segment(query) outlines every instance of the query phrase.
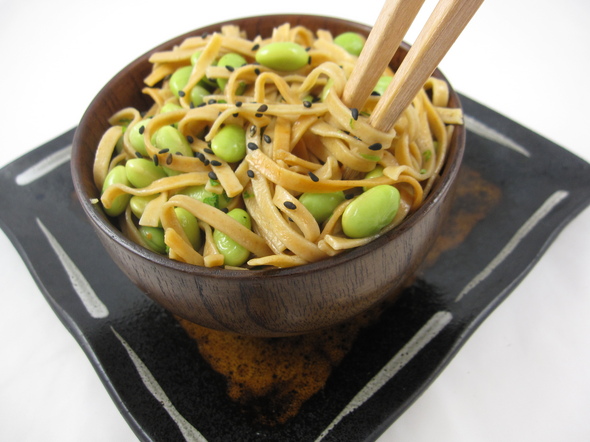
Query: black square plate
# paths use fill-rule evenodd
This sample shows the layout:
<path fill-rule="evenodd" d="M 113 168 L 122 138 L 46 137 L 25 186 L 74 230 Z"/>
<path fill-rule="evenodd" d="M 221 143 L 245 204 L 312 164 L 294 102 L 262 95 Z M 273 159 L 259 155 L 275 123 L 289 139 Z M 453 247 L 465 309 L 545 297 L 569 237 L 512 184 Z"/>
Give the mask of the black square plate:
<path fill-rule="evenodd" d="M 250 366 L 253 374 L 239 378 L 212 356 L 222 356 L 227 364 L 235 363 L 236 354 L 230 354 L 224 337 L 184 325 L 141 293 L 111 261 L 93 233 L 76 200 L 70 176 L 69 156 L 73 130 L 51 141 L 0 170 L 0 224 L 15 245 L 53 310 L 85 351 L 118 408 L 141 440 L 252 441 L 363 441 L 376 439 L 432 382 L 478 326 L 527 274 L 560 230 L 590 202 L 590 165 L 558 146 L 468 98 L 462 97 L 468 131 L 467 147 L 459 190 L 450 221 L 415 282 L 390 306 L 362 327 L 354 323 L 310 337 L 267 340 L 242 340 L 234 336 L 233 348 L 255 344 L 269 359 Z M 283 378 L 265 380 L 262 366 L 271 366 L 288 346 L 291 360 L 300 364 L 287 372 L 308 380 L 307 384 Z M 264 388 L 255 391 L 246 384 L 259 382 Z"/>

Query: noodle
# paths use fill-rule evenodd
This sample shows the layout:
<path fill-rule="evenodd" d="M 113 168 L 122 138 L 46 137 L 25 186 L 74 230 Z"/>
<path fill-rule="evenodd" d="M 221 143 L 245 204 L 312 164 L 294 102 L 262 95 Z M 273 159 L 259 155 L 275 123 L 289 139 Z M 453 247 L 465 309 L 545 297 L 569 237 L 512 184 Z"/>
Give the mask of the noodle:
<path fill-rule="evenodd" d="M 141 226 L 161 229 L 169 257 L 189 264 L 212 267 L 225 266 L 224 255 L 215 242 L 214 231 L 222 232 L 252 254 L 242 268 L 265 266 L 292 267 L 320 260 L 368 243 L 398 225 L 421 205 L 443 167 L 454 124 L 462 124 L 462 110 L 448 107 L 450 92 L 446 81 L 430 78 L 389 132 L 380 132 L 368 124 L 368 118 L 380 97 L 372 95 L 360 111 L 349 109 L 340 98 L 357 58 L 335 44 L 330 33 L 322 30 L 314 33 L 304 27 L 285 24 L 276 28 L 270 38 L 257 37 L 250 41 L 236 26 L 226 26 L 219 32 L 207 36 L 191 37 L 172 49 L 151 55 L 152 71 L 145 79 L 144 92 L 154 103 L 149 110 L 124 109 L 113 115 L 97 149 L 94 166 L 94 182 L 100 190 L 110 170 L 138 156 L 129 132 L 139 127 L 145 144 L 144 158 L 150 158 L 169 175 L 141 188 L 125 183 L 112 184 L 102 192 L 101 202 L 107 210 L 120 195 L 152 197 L 141 215 L 134 215 L 129 207 L 118 217 L 120 228 L 129 238 L 145 247 L 150 247 L 140 232 Z M 394 220 L 376 234 L 363 238 L 348 238 L 343 232 L 341 219 L 345 209 L 362 191 L 381 185 L 397 187 L 402 199 Z M 257 49 L 273 42 L 294 42 L 308 49 L 309 61 L 307 65 L 290 72 L 277 71 L 254 62 Z M 244 159 L 236 162 L 223 161 L 212 152 L 211 143 L 230 124 L 244 128 L 248 146 Z M 303 193 L 327 193 L 343 192 L 346 197 L 326 220 L 319 222 L 299 198 Z M 191 154 L 181 154 L 156 147 L 156 136 L 160 128 L 173 125 L 186 138 Z M 176 213 L 175 208 L 185 209 L 197 218 L 203 240 L 198 250 L 193 248 Z M 186 66 L 192 66 L 185 85 L 179 93 L 172 92 L 171 75 Z M 238 54 L 248 62 L 230 69 L 216 64 L 225 54 Z M 251 218 L 251 229 L 223 213 L 236 208 L 245 209 Z M 202 104 L 195 106 L 190 92 L 203 84 L 207 92 Z M 197 185 L 208 192 L 210 201 L 194 199 L 188 192 Z M 393 72 L 388 68 L 382 75 L 392 76 Z M 217 202 L 226 201 L 225 211 Z M 224 81 L 224 86 L 218 88 L 215 82 Z M 383 172 L 364 178 L 378 169 Z"/>

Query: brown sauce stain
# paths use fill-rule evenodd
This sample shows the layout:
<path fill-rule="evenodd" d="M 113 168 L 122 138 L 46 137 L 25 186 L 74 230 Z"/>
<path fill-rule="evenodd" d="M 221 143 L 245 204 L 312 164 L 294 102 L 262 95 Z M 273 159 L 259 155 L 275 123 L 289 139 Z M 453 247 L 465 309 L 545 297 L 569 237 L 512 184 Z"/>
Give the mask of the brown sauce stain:
<path fill-rule="evenodd" d="M 270 426 L 284 423 L 297 414 L 302 404 L 322 389 L 333 370 L 351 349 L 360 330 L 376 322 L 384 308 L 383 304 L 336 327 L 300 336 L 281 338 L 256 338 L 211 330 L 177 318 L 190 337 L 196 341 L 200 353 L 213 369 L 224 376 L 227 381 L 227 394 L 231 400 L 241 405 L 244 411 L 261 424 Z M 461 244 L 472 230 L 501 200 L 501 191 L 485 180 L 474 170 L 463 167 L 460 174 L 453 208 L 445 226 L 424 264 L 423 269 L 430 267 L 443 253 Z"/>
<path fill-rule="evenodd" d="M 381 311 L 372 310 L 336 327 L 304 335 L 281 338 L 257 338 L 216 331 L 179 319 L 180 323 L 191 337 L 196 340 L 200 353 L 214 370 L 222 374 L 227 380 L 227 394 L 234 401 L 243 406 L 244 411 L 252 415 L 254 420 L 264 425 L 272 425 L 281 424 L 297 414 L 302 404 L 321 389 L 333 370 L 350 350 L 360 329 L 376 321 Z"/>
<path fill-rule="evenodd" d="M 491 211 L 501 202 L 502 194 L 500 188 L 485 180 L 480 173 L 463 165 L 460 170 L 451 213 L 433 247 L 429 253 L 422 267 L 426 269 L 431 266 L 437 261 L 441 254 L 460 245 L 471 232 L 476 225 L 488 216 Z"/>

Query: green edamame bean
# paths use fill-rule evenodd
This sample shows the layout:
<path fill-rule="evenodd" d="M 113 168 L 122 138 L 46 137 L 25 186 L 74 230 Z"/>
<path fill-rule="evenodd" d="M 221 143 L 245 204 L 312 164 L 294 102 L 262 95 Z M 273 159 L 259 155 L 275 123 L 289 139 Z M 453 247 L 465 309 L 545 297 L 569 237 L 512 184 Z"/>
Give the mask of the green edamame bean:
<path fill-rule="evenodd" d="M 159 150 L 164 149 L 168 149 L 170 153 L 175 154 L 179 153 L 185 156 L 193 156 L 193 152 L 186 138 L 178 129 L 173 126 L 164 126 L 156 131 L 153 142 L 155 147 Z"/>
<path fill-rule="evenodd" d="M 130 130 L 129 137 L 129 141 L 131 145 L 136 151 L 145 156 L 148 156 L 147 152 L 143 134 L 146 126 L 150 119 L 144 119 L 137 122 Z"/>
<path fill-rule="evenodd" d="M 373 92 L 378 94 L 380 95 L 384 95 L 384 94 L 387 89 L 393 78 L 392 76 L 383 76 L 379 78 L 379 79 L 373 90 Z"/>
<path fill-rule="evenodd" d="M 192 70 L 192 66 L 185 66 L 177 69 L 171 76 L 169 82 L 169 86 L 174 95 L 178 97 L 180 96 L 180 92 L 185 88 L 188 83 Z M 207 88 L 207 84 L 202 80 L 190 90 L 191 103 L 196 106 L 200 105 L 203 101 L 203 97 L 210 94 L 210 92 Z"/>
<path fill-rule="evenodd" d="M 179 68 L 170 76 L 169 85 L 170 89 L 175 96 L 179 98 L 179 92 L 184 89 L 187 84 L 189 79 L 192 72 L 193 66 L 184 66 Z"/>
<path fill-rule="evenodd" d="M 193 53 L 190 58 L 191 65 L 193 66 L 196 64 L 202 53 L 200 50 Z"/>
<path fill-rule="evenodd" d="M 182 109 L 183 108 L 179 105 L 173 102 L 167 102 L 169 103 L 165 103 L 160 109 L 160 113 L 162 114 L 178 110 Z"/>
<path fill-rule="evenodd" d="M 191 157 L 193 156 L 193 152 L 185 136 L 178 130 L 176 126 L 164 126 L 157 130 L 153 137 L 153 144 L 158 150 L 167 149 L 170 154 L 179 154 Z M 182 172 L 178 171 L 165 166 L 161 166 L 167 176 L 173 176 L 178 175 Z"/>
<path fill-rule="evenodd" d="M 178 207 L 174 209 L 179 222 L 188 238 L 191 244 L 196 251 L 201 247 L 202 238 L 201 240 L 201 232 L 199 227 L 197 218 L 190 212 L 183 208 Z"/>
<path fill-rule="evenodd" d="M 204 97 L 210 94 L 209 90 L 199 84 L 197 84 L 191 89 L 190 94 L 191 102 L 194 106 L 198 106 L 202 104 L 204 101 Z"/>
<path fill-rule="evenodd" d="M 309 55 L 303 46 L 293 42 L 274 42 L 260 48 L 257 52 L 255 58 L 258 63 L 269 68 L 281 71 L 295 71 L 307 65 L 309 61 Z"/>
<path fill-rule="evenodd" d="M 245 65 L 247 63 L 244 57 L 239 54 L 235 53 L 227 53 L 220 58 L 217 63 L 217 66 L 223 67 L 228 66 L 235 68 Z"/>
<path fill-rule="evenodd" d="M 158 113 L 163 114 L 176 111 L 177 110 L 181 110 L 182 108 L 180 105 L 174 102 L 166 102 L 160 109 Z M 177 128 L 178 127 L 178 123 L 174 123 L 171 125 Z M 152 145 L 154 141 L 156 136 L 152 136 Z"/>
<path fill-rule="evenodd" d="M 224 255 L 224 261 L 225 265 L 235 266 L 239 266 L 245 263 L 249 257 L 250 253 L 247 249 L 237 243 L 232 239 L 221 231 L 215 230 L 213 234 L 214 241 L 219 252 Z M 230 211 L 228 215 L 249 229 L 251 229 L 251 220 L 249 214 L 242 209 L 237 208 Z"/>
<path fill-rule="evenodd" d="M 299 197 L 299 201 L 309 210 L 318 223 L 322 223 L 330 217 L 336 208 L 345 198 L 344 192 L 338 191 L 339 192 L 327 193 L 304 193 Z"/>
<path fill-rule="evenodd" d="M 126 162 L 125 169 L 128 181 L 135 187 L 140 188 L 146 187 L 156 180 L 167 176 L 162 167 L 155 165 L 153 161 L 142 158 L 134 158 Z"/>
<path fill-rule="evenodd" d="M 140 226 L 138 230 L 140 234 L 144 240 L 149 249 L 157 253 L 165 254 L 167 249 L 164 239 L 164 229 L 157 227 L 152 227 Z"/>
<path fill-rule="evenodd" d="M 114 184 L 122 184 L 128 186 L 132 186 L 126 175 L 125 166 L 119 165 L 110 170 L 105 179 L 102 189 L 102 194 L 110 186 Z M 104 208 L 106 214 L 113 217 L 120 215 L 124 212 L 131 197 L 131 194 L 122 194 L 114 199 L 110 208 Z"/>
<path fill-rule="evenodd" d="M 383 175 L 383 168 L 381 165 L 377 165 L 374 169 L 370 171 L 365 174 L 365 179 L 370 179 L 380 177 Z M 369 188 L 367 187 L 363 187 L 363 191 L 367 191 Z"/>
<path fill-rule="evenodd" d="M 400 195 L 398 190 L 394 186 L 388 185 L 379 185 L 368 190 L 359 196 L 347 206 L 342 215 L 342 227 L 345 235 L 352 238 L 361 238 L 370 236 L 376 234 L 390 223 L 396 215 L 400 202 Z"/>
<path fill-rule="evenodd" d="M 241 67 L 247 63 L 244 57 L 239 54 L 235 53 L 227 53 L 220 58 L 217 65 L 221 67 L 228 67 L 231 69 Z M 228 80 L 224 78 L 218 78 L 217 83 L 220 89 L 223 91 Z M 245 88 L 245 83 L 241 82 L 236 92 L 239 96 L 242 94 Z"/>
<path fill-rule="evenodd" d="M 240 126 L 232 124 L 228 124 L 219 130 L 218 132 L 211 141 L 211 148 L 216 155 L 223 160 L 230 163 L 242 160 L 246 154 L 246 137 L 245 130 Z"/>
<path fill-rule="evenodd" d="M 142 216 L 148 203 L 157 197 L 159 195 L 155 195 L 142 196 L 136 195 L 132 196 L 129 201 L 129 205 L 132 212 L 139 220 Z"/>
<path fill-rule="evenodd" d="M 365 174 L 365 179 L 370 179 L 379 177 L 383 175 L 383 166 L 379 165 L 377 165 L 374 169 L 370 171 Z"/>
<path fill-rule="evenodd" d="M 198 185 L 196 186 L 191 186 L 183 189 L 180 193 L 191 197 L 204 203 L 220 209 L 226 208 L 231 200 L 224 192 L 221 194 L 217 194 L 209 191 L 205 189 L 205 185 Z"/>
<path fill-rule="evenodd" d="M 359 56 L 364 46 L 365 42 L 365 38 L 359 34 L 354 32 L 345 32 L 341 34 L 334 38 L 334 43 L 339 46 L 345 49 L 349 53 L 356 56 Z"/>

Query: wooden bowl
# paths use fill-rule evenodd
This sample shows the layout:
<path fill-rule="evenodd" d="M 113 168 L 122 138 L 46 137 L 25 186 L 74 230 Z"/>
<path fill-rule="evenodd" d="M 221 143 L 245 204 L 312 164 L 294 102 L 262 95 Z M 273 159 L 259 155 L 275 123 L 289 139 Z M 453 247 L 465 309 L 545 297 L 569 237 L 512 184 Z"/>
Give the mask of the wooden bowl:
<path fill-rule="evenodd" d="M 84 211 L 102 243 L 112 258 L 128 277 L 152 299 L 174 314 L 205 327 L 248 335 L 266 337 L 283 336 L 306 333 L 331 326 L 351 318 L 395 294 L 415 273 L 431 247 L 448 212 L 453 188 L 464 151 L 465 133 L 463 126 L 458 126 L 454 132 L 446 164 L 438 181 L 420 209 L 407 218 L 400 226 L 367 245 L 319 262 L 293 268 L 244 271 L 200 267 L 178 262 L 152 252 L 127 239 L 108 219 L 99 206 L 91 203 L 91 199 L 100 197 L 92 178 L 93 159 L 100 138 L 108 126 L 107 119 L 118 110 L 128 106 L 146 110 L 149 106 L 148 98 L 141 92 L 144 77 L 150 72 L 151 66 L 147 61 L 151 53 L 169 49 L 189 36 L 217 31 L 226 23 L 238 24 L 251 38 L 257 35 L 269 36 L 274 27 L 286 22 L 303 25 L 313 30 L 326 29 L 336 35 L 345 31 L 354 31 L 367 35 L 371 28 L 360 24 L 335 18 L 301 15 L 272 15 L 246 18 L 204 27 L 170 40 L 135 60 L 114 77 L 96 96 L 82 118 L 74 138 L 72 153 L 72 172 L 74 187 Z M 407 51 L 407 46 L 402 46 L 391 62 L 395 68 Z M 460 100 L 452 90 L 451 106 L 460 107 Z M 445 78 L 437 70 L 436 77 Z"/>

